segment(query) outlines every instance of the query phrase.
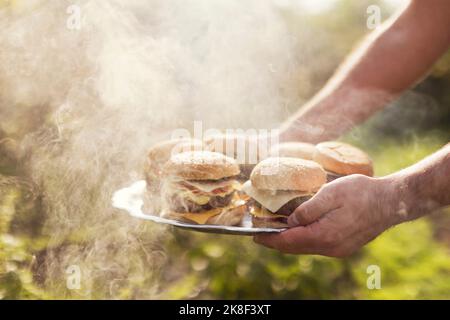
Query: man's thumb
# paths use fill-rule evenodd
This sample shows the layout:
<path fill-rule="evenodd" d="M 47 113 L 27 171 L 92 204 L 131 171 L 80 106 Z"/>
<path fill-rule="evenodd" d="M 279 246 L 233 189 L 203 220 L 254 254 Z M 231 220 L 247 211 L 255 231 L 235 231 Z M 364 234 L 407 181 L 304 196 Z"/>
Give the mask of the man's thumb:
<path fill-rule="evenodd" d="M 300 225 L 304 226 L 312 223 L 316 221 L 324 215 L 334 209 L 338 208 L 334 193 L 326 188 L 324 188 L 309 200 L 303 203 L 289 216 L 288 221 L 289 226 L 292 227 Z"/>

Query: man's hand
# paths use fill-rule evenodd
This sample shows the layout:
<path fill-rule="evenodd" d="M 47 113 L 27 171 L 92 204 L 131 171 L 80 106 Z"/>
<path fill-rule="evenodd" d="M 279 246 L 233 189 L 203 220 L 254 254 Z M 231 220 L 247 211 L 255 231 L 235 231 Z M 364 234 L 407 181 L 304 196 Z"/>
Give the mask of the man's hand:
<path fill-rule="evenodd" d="M 323 186 L 313 198 L 299 206 L 289 218 L 288 222 L 292 228 L 278 234 L 260 235 L 255 237 L 256 242 L 285 253 L 304 254 L 317 254 L 335 257 L 342 257 L 350 255 L 391 226 L 401 221 L 401 214 L 395 214 L 397 206 L 393 200 L 394 186 L 390 180 L 372 178 L 361 175 L 350 175 L 336 180 Z"/>

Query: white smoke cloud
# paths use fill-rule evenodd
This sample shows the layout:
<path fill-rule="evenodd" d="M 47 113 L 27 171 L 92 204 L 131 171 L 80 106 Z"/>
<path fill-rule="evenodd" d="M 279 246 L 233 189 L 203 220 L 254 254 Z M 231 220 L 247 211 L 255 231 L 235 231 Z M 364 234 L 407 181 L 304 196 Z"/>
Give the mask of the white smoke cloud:
<path fill-rule="evenodd" d="M 79 264 L 89 279 L 84 297 L 94 296 L 96 290 L 113 290 L 107 288 L 113 278 L 118 287 L 157 268 L 164 260 L 160 250 L 154 247 L 162 233 L 162 229 L 136 221 L 111 208 L 111 196 L 114 190 L 140 178 L 146 150 L 154 142 L 169 137 L 172 130 L 179 127 L 191 128 L 194 120 L 203 120 L 204 127 L 233 128 L 272 128 L 288 114 L 287 105 L 295 105 L 300 101 L 297 92 L 303 72 L 300 66 L 309 62 L 297 58 L 294 51 L 303 46 L 290 33 L 276 5 L 269 1 L 249 0 L 184 1 L 180 0 L 116 0 L 104 1 L 74 1 L 22 1 L 13 9 L 1 9 L 0 17 L 0 116 L 3 129 L 10 134 L 24 134 L 25 128 L 17 127 L 18 119 L 26 118 L 28 133 L 22 143 L 24 158 L 28 162 L 30 174 L 41 189 L 47 209 L 46 232 L 50 239 L 50 247 L 61 248 L 44 254 L 40 271 L 54 276 L 47 283 L 57 287 L 65 283 L 58 276 L 68 265 Z M 82 25 L 79 30 L 67 28 L 67 8 L 71 5 L 79 5 Z M 82 240 L 68 248 L 63 247 L 66 239 L 82 233 Z M 137 296 L 150 297 L 156 293 L 151 285 Z M 114 289 L 109 295 L 116 297 Z"/>

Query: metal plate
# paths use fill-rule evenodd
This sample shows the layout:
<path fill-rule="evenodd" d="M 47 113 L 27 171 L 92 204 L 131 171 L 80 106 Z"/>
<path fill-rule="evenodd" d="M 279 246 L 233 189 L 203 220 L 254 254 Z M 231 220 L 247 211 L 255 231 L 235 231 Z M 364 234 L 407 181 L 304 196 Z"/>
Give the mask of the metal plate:
<path fill-rule="evenodd" d="M 148 214 L 142 212 L 144 194 L 146 191 L 146 184 L 145 180 L 141 180 L 134 183 L 130 186 L 116 191 L 113 196 L 112 201 L 113 207 L 127 211 L 129 215 L 135 218 L 152 221 L 156 223 L 170 225 L 181 228 L 200 232 L 226 234 L 241 235 L 253 235 L 263 233 L 278 233 L 286 229 L 262 228 L 253 228 L 252 225 L 250 215 L 246 214 L 241 226 L 204 225 L 191 224 L 169 219 L 162 218 L 156 215 Z"/>

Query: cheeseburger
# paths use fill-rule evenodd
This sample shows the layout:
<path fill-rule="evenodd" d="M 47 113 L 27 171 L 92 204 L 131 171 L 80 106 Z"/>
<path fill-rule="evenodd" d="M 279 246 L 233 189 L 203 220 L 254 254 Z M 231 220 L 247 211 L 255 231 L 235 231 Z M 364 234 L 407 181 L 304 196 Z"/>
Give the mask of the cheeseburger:
<path fill-rule="evenodd" d="M 283 157 L 279 158 L 269 158 L 259 163 L 252 172 L 249 180 L 243 185 L 242 190 L 255 200 L 251 208 L 252 221 L 254 227 L 263 227 L 282 228 L 287 227 L 287 218 L 299 205 L 311 198 L 314 193 L 326 182 L 326 173 L 320 165 L 312 161 L 294 158 Z"/>
<path fill-rule="evenodd" d="M 327 178 L 329 182 L 343 176 L 353 174 L 361 174 L 369 176 L 373 176 L 373 168 L 372 161 L 366 153 L 356 147 L 340 142 L 330 141 L 317 144 L 313 160 L 321 165 L 327 172 Z"/>
<path fill-rule="evenodd" d="M 184 138 L 182 139 L 174 139 L 163 141 L 152 146 L 148 152 L 144 168 L 144 171 L 148 189 L 155 191 L 159 191 L 161 182 L 163 167 L 173 154 L 176 154 L 182 152 L 202 150 L 203 148 L 203 144 L 201 140 Z"/>
<path fill-rule="evenodd" d="M 169 218 L 186 222 L 201 224 L 232 225 L 240 224 L 246 209 L 246 205 L 236 197 L 235 192 L 241 185 L 235 180 L 239 172 L 239 167 L 233 159 L 219 153 L 204 151 L 195 151 L 176 154 L 169 159 L 164 167 L 165 180 L 162 189 L 164 205 L 163 217 Z"/>
<path fill-rule="evenodd" d="M 202 150 L 203 144 L 201 140 L 198 140 L 185 138 L 183 139 L 174 139 L 163 141 L 152 146 L 148 152 L 144 167 L 144 173 L 147 186 L 147 191 L 144 197 L 144 210 L 150 212 L 159 212 L 161 209 L 161 198 L 160 194 L 161 190 L 161 186 L 163 179 L 162 169 L 166 162 L 170 159 L 171 155 L 186 151 L 198 150 Z"/>

